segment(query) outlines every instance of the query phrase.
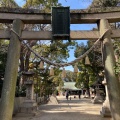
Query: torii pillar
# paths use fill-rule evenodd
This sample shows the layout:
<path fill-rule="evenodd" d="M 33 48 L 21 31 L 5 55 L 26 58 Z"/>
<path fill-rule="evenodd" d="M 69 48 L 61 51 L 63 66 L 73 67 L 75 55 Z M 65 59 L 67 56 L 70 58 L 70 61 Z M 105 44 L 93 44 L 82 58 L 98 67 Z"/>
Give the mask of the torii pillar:
<path fill-rule="evenodd" d="M 115 75 L 114 69 L 115 63 L 115 59 L 113 47 L 111 39 L 111 30 L 110 30 L 103 39 L 103 43 L 102 47 L 103 51 L 103 58 L 105 73 L 107 85 L 109 102 L 110 102 L 110 107 L 111 113 L 113 120 L 119 120 L 120 118 L 120 85 L 119 81 Z M 100 22 L 100 35 L 102 35 L 106 30 L 111 29 L 109 23 L 108 24 L 108 20 L 104 19 L 101 19 Z"/>
<path fill-rule="evenodd" d="M 3 84 L 1 100 L 0 105 L 0 120 L 12 120 L 12 118 L 14 103 L 15 94 L 16 84 L 18 71 L 19 61 L 20 53 L 21 43 L 18 37 L 15 33 L 11 32 L 11 36 L 10 41 L 8 52 L 7 58 L 7 62 L 5 72 L 4 82 Z M 13 30 L 20 36 L 21 36 L 22 28 L 23 30 L 24 25 L 22 21 L 18 19 L 17 19 L 13 21 Z"/>

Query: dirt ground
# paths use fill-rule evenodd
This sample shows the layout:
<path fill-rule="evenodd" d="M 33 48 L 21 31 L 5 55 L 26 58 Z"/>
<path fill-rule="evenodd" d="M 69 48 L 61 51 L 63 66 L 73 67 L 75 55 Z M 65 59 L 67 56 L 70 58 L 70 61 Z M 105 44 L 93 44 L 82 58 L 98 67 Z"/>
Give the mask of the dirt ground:
<path fill-rule="evenodd" d="M 81 98 L 80 100 L 77 98 L 73 98 L 75 97 L 71 96 L 71 100 L 66 101 L 65 96 L 58 96 L 57 98 L 59 102 L 59 104 L 54 103 L 41 105 L 39 106 L 39 110 L 38 110 L 36 115 L 34 116 L 29 115 L 27 116 L 19 116 L 17 115 L 13 117 L 13 120 L 113 120 L 110 118 L 104 118 L 100 115 L 100 111 L 102 106 L 102 104 L 93 104 L 90 99 L 85 98 Z"/>

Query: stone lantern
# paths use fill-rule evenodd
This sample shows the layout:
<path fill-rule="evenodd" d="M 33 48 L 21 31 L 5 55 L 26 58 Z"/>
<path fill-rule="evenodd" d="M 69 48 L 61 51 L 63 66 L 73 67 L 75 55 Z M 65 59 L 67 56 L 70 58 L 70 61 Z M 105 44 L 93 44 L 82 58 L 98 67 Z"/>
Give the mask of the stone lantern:
<path fill-rule="evenodd" d="M 96 95 L 95 96 L 93 100 L 92 99 L 92 103 L 95 103 L 93 104 L 98 103 L 103 103 L 104 99 L 103 98 L 100 94 L 101 93 L 100 90 L 101 90 L 100 85 L 101 85 L 99 81 L 96 81 L 95 86 Z"/>
<path fill-rule="evenodd" d="M 111 113 L 109 100 L 108 95 L 107 85 L 106 78 L 104 76 L 104 81 L 101 83 L 105 85 L 106 94 L 106 98 L 101 109 L 100 113 L 102 116 L 103 117 L 111 117 Z"/>
<path fill-rule="evenodd" d="M 20 112 L 25 113 L 31 113 L 32 114 L 33 112 L 34 114 L 37 109 L 37 104 L 35 100 L 34 99 L 34 83 L 33 79 L 34 73 L 33 71 L 27 71 L 29 72 L 25 72 L 22 74 L 26 77 L 26 81 L 24 83 L 26 86 L 26 98 L 24 102 L 23 103 L 20 108 Z"/>
<path fill-rule="evenodd" d="M 24 77 L 25 75 L 27 79 L 26 80 L 24 83 L 26 86 L 26 99 L 29 100 L 33 100 L 34 92 L 34 84 L 33 77 L 34 73 L 32 72 L 27 72 L 23 73 Z"/>

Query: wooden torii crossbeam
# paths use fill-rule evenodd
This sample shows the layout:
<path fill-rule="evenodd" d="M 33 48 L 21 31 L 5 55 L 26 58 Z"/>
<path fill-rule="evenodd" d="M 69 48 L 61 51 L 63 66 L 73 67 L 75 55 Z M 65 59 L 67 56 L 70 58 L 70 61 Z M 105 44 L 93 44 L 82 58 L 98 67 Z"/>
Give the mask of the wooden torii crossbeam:
<path fill-rule="evenodd" d="M 12 20 L 18 19 L 22 20 L 24 24 L 51 24 L 51 13 L 48 13 L 44 11 L 35 9 L 29 9 L 13 8 L 0 8 L 0 23 L 11 23 L 14 21 Z M 70 13 L 71 24 L 80 24 L 87 23 L 85 24 L 92 23 L 96 23 L 101 19 L 106 19 L 110 22 L 108 23 L 115 22 L 119 22 L 120 20 L 120 7 L 110 7 L 108 8 L 97 8 L 85 10 L 71 10 Z"/>
<path fill-rule="evenodd" d="M 119 6 L 114 8 L 105 8 L 86 10 L 71 10 L 70 14 L 71 24 L 85 24 L 83 23 L 89 24 L 94 23 L 98 24 L 98 30 L 100 31 L 71 31 L 70 36 L 70 38 L 74 40 L 77 39 L 95 39 L 99 37 L 107 30 L 109 30 L 108 34 L 103 38 L 103 55 L 105 74 L 106 79 L 108 86 L 108 96 L 109 96 L 111 112 L 113 120 L 119 120 L 120 118 L 120 84 L 115 75 L 114 71 L 115 61 L 111 39 L 112 38 L 118 38 L 120 37 L 118 33 L 120 33 L 119 30 L 115 30 L 111 29 L 109 23 L 113 22 L 120 22 L 120 10 Z M 0 119 L 3 120 L 8 120 L 12 119 L 12 115 L 14 102 L 15 89 L 18 69 L 20 52 L 20 46 L 21 42 L 16 34 L 15 34 L 9 30 L 0 30 L 0 38 L 3 39 L 10 39 L 10 43 L 8 53 L 7 63 L 6 65 L 5 76 L 2 93 L 0 108 L 1 108 L 0 115 Z M 39 40 L 42 39 L 44 40 L 51 39 L 51 32 L 47 31 L 33 32 L 35 31 L 23 31 L 24 24 L 51 24 L 51 13 L 47 13 L 44 11 L 28 9 L 12 8 L 14 9 L 8 8 L 0 8 L 0 23 L 9 23 L 13 24 L 13 29 L 23 40 L 26 39 L 30 40 L 31 39 Z"/>
<path fill-rule="evenodd" d="M 12 23 L 14 19 L 19 19 L 25 24 L 51 24 L 51 13 L 47 13 L 44 11 L 29 9 L 11 8 L 0 8 L 0 23 Z M 119 15 L 120 17 L 120 8 L 118 7 L 114 7 L 116 8 L 109 8 L 85 10 L 71 10 L 70 14 L 71 24 L 81 24 L 85 23 L 89 24 L 93 23 L 97 24 L 100 19 L 106 19 L 110 22 L 119 22 L 120 20 Z M 21 37 L 22 39 L 33 40 L 51 40 L 52 38 L 52 32 L 48 31 L 22 31 Z M 73 40 L 86 40 L 86 39 L 90 40 L 94 40 L 98 39 L 100 35 L 99 31 L 89 31 L 83 30 L 85 31 L 71 31 L 70 34 L 70 39 Z M 8 30 L 0 30 L 0 39 L 10 39 L 10 31 Z M 111 39 L 112 38 L 120 38 L 120 30 L 118 30 L 112 29 Z"/>
<path fill-rule="evenodd" d="M 21 34 L 21 39 L 26 40 L 51 40 L 52 38 L 52 32 L 50 31 L 27 31 L 23 30 Z M 85 31 L 71 31 L 70 34 L 70 39 L 73 40 L 97 40 L 100 36 L 100 34 L 98 30 L 94 31 L 90 30 L 92 31 L 88 31 L 84 30 Z M 9 30 L 0 30 L 0 39 L 8 39 L 9 41 L 10 37 L 11 31 Z M 116 29 L 111 29 L 112 31 L 111 38 L 120 38 L 120 30 L 118 29 L 114 30 Z"/>

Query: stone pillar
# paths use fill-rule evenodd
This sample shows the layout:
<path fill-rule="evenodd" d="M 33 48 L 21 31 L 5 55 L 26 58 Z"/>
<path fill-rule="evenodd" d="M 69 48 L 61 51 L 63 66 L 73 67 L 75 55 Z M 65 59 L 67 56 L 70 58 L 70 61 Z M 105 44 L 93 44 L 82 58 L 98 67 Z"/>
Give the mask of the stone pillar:
<path fill-rule="evenodd" d="M 37 104 L 34 98 L 34 81 L 29 78 L 32 78 L 32 74 L 30 75 L 29 73 L 28 75 L 29 71 L 28 73 L 24 74 L 29 77 L 25 82 L 26 88 L 26 98 L 22 105 L 21 104 L 20 111 L 18 112 L 22 113 L 26 113 L 23 115 L 28 114 L 35 115 L 35 114 L 37 110 Z"/>
<path fill-rule="evenodd" d="M 25 82 L 26 88 L 26 99 L 29 100 L 33 100 L 34 96 L 34 84 L 32 80 L 28 80 Z"/>
<path fill-rule="evenodd" d="M 11 35 L 10 40 L 8 51 L 7 57 L 7 61 L 5 71 L 4 81 L 3 86 L 1 99 L 0 106 L 0 120 L 12 120 L 12 118 L 14 103 L 15 94 L 16 84 L 18 71 L 19 61 L 20 53 L 21 43 L 19 38 L 15 33 L 11 31 Z M 20 37 L 21 35 L 21 33 L 24 25 L 22 21 L 18 19 L 17 19 L 13 21 L 13 29 Z"/>
<path fill-rule="evenodd" d="M 103 99 L 101 95 L 100 94 L 99 88 L 99 84 L 97 85 L 96 86 L 95 91 L 96 89 L 96 94 L 93 100 L 92 99 L 92 103 L 96 104 L 97 103 L 102 103 L 103 101 Z"/>
<path fill-rule="evenodd" d="M 101 35 L 107 30 L 109 30 L 107 34 L 103 37 L 103 42 L 102 46 L 103 56 L 103 60 L 105 72 L 106 81 L 107 81 L 108 96 L 110 104 L 111 115 L 112 115 L 113 120 L 119 120 L 120 118 L 120 84 L 118 78 L 116 77 L 114 68 L 115 66 L 115 59 L 113 47 L 111 39 L 111 30 L 110 26 L 108 22 L 109 21 L 105 19 L 101 19 L 100 22 L 100 35 Z"/>
<path fill-rule="evenodd" d="M 106 98 L 101 109 L 100 114 L 104 117 L 111 117 L 110 106 L 108 95 L 107 85 L 106 80 L 105 78 L 103 82 L 102 82 L 105 86 L 106 94 Z"/>

